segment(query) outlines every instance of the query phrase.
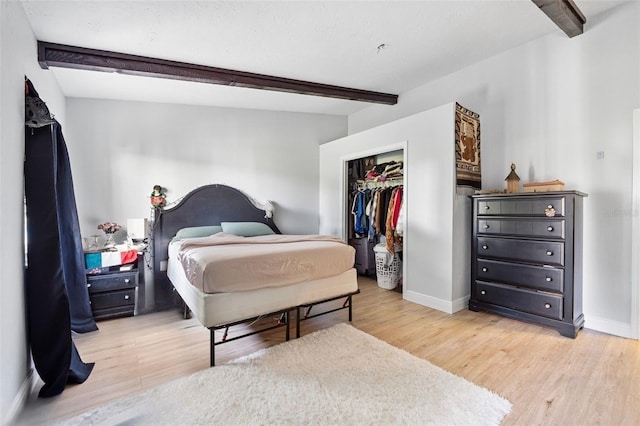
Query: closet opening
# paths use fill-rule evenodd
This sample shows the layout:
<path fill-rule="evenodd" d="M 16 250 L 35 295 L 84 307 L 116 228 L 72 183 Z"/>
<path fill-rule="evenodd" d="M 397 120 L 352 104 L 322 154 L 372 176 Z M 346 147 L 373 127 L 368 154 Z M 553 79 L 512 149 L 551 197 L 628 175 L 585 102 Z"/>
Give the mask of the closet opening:
<path fill-rule="evenodd" d="M 356 249 L 355 267 L 359 275 L 368 276 L 377 280 L 378 286 L 385 289 L 403 293 L 405 265 L 403 263 L 406 234 L 406 144 L 401 147 L 396 146 L 384 151 L 361 154 L 355 158 L 345 160 L 345 197 L 344 226 L 347 242 Z"/>

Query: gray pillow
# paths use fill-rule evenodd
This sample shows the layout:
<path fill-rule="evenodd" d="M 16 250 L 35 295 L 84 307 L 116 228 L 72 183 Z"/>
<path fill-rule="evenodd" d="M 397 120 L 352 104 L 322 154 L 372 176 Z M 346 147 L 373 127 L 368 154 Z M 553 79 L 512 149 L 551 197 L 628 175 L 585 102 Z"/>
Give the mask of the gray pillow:
<path fill-rule="evenodd" d="M 245 237 L 275 234 L 275 233 L 269 226 L 264 223 L 258 222 L 222 222 L 221 224 L 223 232 Z"/>

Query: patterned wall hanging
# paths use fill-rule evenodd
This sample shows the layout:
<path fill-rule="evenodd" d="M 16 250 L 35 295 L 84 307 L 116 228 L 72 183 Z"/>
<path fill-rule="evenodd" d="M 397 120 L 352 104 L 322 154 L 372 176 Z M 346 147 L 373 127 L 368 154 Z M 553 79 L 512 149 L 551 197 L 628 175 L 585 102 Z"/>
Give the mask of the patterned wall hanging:
<path fill-rule="evenodd" d="M 480 133 L 480 127 L 479 114 L 473 112 L 456 103 L 455 124 L 455 142 L 456 164 L 456 184 L 459 186 L 466 186 L 481 190 Z"/>

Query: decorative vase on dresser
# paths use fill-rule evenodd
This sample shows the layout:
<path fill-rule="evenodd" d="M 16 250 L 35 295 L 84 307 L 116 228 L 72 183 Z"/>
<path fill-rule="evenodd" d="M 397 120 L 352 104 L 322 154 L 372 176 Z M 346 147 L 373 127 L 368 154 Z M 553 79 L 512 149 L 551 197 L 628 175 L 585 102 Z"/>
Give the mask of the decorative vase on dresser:
<path fill-rule="evenodd" d="M 585 324 L 582 309 L 582 248 L 583 200 L 587 195 L 577 191 L 478 195 L 473 196 L 473 217 L 471 297 L 469 303 L 469 310 L 491 312 L 515 319 L 555 328 L 564 336 L 575 338 L 579 329 Z"/>

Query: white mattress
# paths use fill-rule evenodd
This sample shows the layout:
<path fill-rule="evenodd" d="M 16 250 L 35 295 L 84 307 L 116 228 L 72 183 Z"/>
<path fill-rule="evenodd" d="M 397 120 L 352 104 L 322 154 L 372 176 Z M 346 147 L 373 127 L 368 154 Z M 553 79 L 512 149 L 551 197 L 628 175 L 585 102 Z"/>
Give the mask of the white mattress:
<path fill-rule="evenodd" d="M 219 233 L 206 237 L 185 239 L 180 242 L 177 257 L 181 262 L 189 282 L 204 292 L 209 293 L 248 291 L 268 287 L 276 287 L 333 276 L 352 268 L 355 260 L 355 249 L 337 237 L 322 235 L 294 235 L 272 234 L 249 237 L 238 236 L 225 233 Z"/>
<path fill-rule="evenodd" d="M 357 291 L 358 287 L 356 270 L 352 269 L 335 276 L 278 287 L 272 287 L 254 290 L 230 293 L 220 293 L 206 294 L 195 287 L 187 280 L 180 262 L 177 258 L 177 244 L 170 244 L 169 249 L 169 259 L 167 269 L 167 275 L 177 291 L 198 320 L 206 327 L 210 327 L 234 322 L 277 311 L 323 300 Z"/>

